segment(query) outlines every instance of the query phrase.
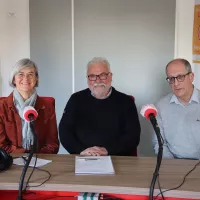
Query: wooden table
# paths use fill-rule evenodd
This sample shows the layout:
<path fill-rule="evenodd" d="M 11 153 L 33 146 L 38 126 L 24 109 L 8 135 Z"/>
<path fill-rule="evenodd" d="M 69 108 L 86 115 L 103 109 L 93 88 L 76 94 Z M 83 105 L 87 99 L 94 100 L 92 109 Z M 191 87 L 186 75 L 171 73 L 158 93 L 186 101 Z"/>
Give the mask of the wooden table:
<path fill-rule="evenodd" d="M 39 187 L 30 188 L 30 190 L 39 191 L 60 191 L 83 192 L 93 192 L 115 194 L 125 194 L 146 196 L 146 200 L 149 193 L 149 188 L 152 178 L 156 163 L 156 158 L 138 157 L 112 157 L 113 164 L 116 172 L 114 175 L 75 175 L 74 170 L 75 156 L 71 155 L 38 155 L 39 158 L 49 159 L 53 162 L 41 168 L 49 171 L 52 175 L 50 180 L 41 186 Z M 186 160 L 178 159 L 174 160 L 168 159 L 163 159 L 160 171 L 160 182 L 163 190 L 178 186 L 182 181 L 184 176 L 189 172 L 198 161 L 192 160 Z M 181 188 L 164 193 L 165 197 L 192 199 L 200 199 L 200 165 L 198 165 L 196 169 L 189 175 Z M 0 190 L 4 191 L 7 190 L 18 190 L 19 184 L 19 180 L 23 167 L 14 165 L 9 170 L 0 174 Z M 36 185 L 41 183 L 47 178 L 47 174 L 36 169 L 31 179 L 30 185 Z M 159 193 L 159 189 L 155 189 L 154 195 Z M 29 169 L 27 175 L 30 173 L 31 169 Z"/>

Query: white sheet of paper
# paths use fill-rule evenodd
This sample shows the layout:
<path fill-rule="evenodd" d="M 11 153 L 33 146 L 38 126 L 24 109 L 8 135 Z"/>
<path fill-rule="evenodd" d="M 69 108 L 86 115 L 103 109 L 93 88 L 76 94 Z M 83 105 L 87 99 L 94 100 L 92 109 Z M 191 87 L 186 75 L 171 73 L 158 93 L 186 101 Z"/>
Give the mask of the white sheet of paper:
<path fill-rule="evenodd" d="M 75 163 L 75 174 L 114 174 L 115 172 L 113 166 L 112 161 L 110 156 L 76 156 Z"/>
<path fill-rule="evenodd" d="M 38 158 L 37 157 L 36 167 L 41 167 L 53 161 L 51 160 L 47 160 Z M 17 165 L 21 165 L 23 166 L 25 165 L 25 161 L 24 159 L 20 157 L 21 158 L 16 158 L 13 160 L 13 164 Z M 36 158 L 34 157 L 33 156 L 29 165 L 29 167 L 34 167 L 35 163 L 35 160 Z"/>

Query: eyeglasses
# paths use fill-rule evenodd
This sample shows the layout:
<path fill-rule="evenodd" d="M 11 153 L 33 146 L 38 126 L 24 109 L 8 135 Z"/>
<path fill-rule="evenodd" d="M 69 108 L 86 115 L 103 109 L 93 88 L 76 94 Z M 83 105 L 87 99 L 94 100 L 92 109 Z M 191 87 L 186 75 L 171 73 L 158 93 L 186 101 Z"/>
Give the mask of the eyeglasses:
<path fill-rule="evenodd" d="M 175 82 L 175 78 L 178 82 L 183 82 L 185 80 L 185 76 L 189 75 L 191 72 L 187 72 L 189 73 L 183 75 L 179 75 L 175 77 L 167 77 L 166 80 L 167 80 L 169 84 L 173 84 Z"/>
<path fill-rule="evenodd" d="M 16 78 L 22 79 L 26 77 L 28 78 L 26 79 L 33 79 L 35 77 L 35 73 L 29 73 L 27 74 L 23 73 L 19 73 L 15 75 L 18 77 Z"/>
<path fill-rule="evenodd" d="M 100 80 L 106 80 L 108 76 L 110 73 L 110 72 L 106 73 L 102 73 L 98 75 L 92 74 L 87 76 L 87 78 L 91 81 L 96 81 L 97 80 L 97 76 Z"/>

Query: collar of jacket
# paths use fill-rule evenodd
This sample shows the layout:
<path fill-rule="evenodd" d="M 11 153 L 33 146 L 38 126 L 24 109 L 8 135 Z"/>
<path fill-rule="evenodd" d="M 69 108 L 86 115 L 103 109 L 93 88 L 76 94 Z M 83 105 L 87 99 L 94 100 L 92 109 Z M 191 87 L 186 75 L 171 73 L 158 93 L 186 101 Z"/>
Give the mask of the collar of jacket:
<path fill-rule="evenodd" d="M 45 109 L 44 99 L 43 101 L 42 97 L 39 97 L 37 94 L 37 97 L 36 102 L 34 107 L 37 111 L 41 109 Z M 13 91 L 8 97 L 8 102 L 7 100 L 9 108 L 15 110 L 16 112 L 16 110 L 13 99 Z"/>

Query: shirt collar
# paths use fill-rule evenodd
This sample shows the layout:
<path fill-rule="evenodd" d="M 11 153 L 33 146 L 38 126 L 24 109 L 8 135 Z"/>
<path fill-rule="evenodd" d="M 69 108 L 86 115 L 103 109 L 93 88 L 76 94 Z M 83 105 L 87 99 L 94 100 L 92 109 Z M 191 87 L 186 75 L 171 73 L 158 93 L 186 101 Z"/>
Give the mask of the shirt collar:
<path fill-rule="evenodd" d="M 104 97 L 100 99 L 105 99 L 109 97 L 111 95 L 112 91 L 112 87 L 110 87 L 109 93 Z M 94 94 L 91 92 L 91 95 L 96 98 Z"/>
<path fill-rule="evenodd" d="M 198 92 L 197 88 L 194 87 L 193 93 L 190 100 L 188 104 L 192 103 L 190 102 L 195 102 L 199 104 L 200 103 L 199 96 L 199 90 Z M 181 104 L 180 102 L 176 96 L 176 95 L 173 94 L 170 100 L 170 103 L 175 103 L 183 106 L 182 102 Z"/>

